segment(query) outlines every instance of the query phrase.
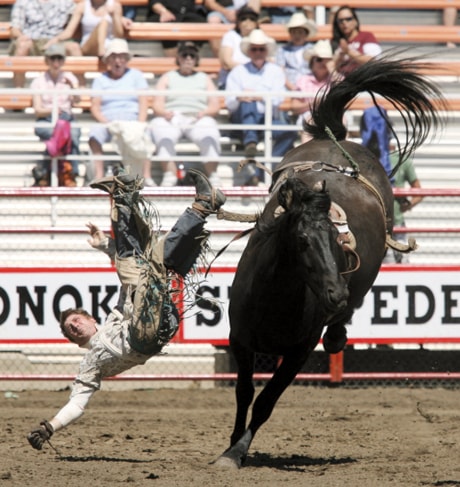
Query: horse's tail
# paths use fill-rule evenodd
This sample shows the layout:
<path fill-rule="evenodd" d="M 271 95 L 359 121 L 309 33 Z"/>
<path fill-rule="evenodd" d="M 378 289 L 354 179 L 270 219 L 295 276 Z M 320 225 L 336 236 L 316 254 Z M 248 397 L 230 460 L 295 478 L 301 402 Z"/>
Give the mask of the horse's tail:
<path fill-rule="evenodd" d="M 429 63 L 420 61 L 420 58 L 391 59 L 386 56 L 371 60 L 350 73 L 344 80 L 332 82 L 326 89 L 319 92 L 312 105 L 311 110 L 312 122 L 304 124 L 304 129 L 316 139 L 326 139 L 331 136 L 327 132 L 327 126 L 338 141 L 346 138 L 347 130 L 343 122 L 344 114 L 351 101 L 361 92 L 368 92 L 371 96 L 375 105 L 379 104 L 374 95 L 379 95 L 388 101 L 401 115 L 406 131 L 406 142 L 402 148 L 397 140 L 400 156 L 400 162 L 404 160 L 427 139 L 431 129 L 437 130 L 444 122 L 438 113 L 438 109 L 445 109 L 446 102 L 439 87 L 434 83 L 416 72 L 422 68 L 429 69 Z"/>

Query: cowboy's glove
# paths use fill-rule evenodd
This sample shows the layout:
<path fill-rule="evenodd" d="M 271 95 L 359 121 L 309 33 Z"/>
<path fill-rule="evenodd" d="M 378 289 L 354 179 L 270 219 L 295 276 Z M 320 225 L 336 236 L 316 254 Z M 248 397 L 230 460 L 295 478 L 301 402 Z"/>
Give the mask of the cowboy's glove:
<path fill-rule="evenodd" d="M 47 421 L 43 420 L 38 428 L 31 431 L 27 436 L 28 441 L 34 449 L 41 450 L 45 441 L 49 440 L 54 433 L 54 429 L 52 425 Z"/>

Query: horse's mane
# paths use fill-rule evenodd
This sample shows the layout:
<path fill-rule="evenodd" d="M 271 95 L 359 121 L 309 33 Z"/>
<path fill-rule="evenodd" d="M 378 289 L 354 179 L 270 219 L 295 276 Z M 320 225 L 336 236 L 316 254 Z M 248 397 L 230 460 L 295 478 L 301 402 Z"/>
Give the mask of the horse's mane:
<path fill-rule="evenodd" d="M 384 56 L 371 60 L 350 73 L 346 78 L 340 81 L 332 81 L 326 89 L 319 91 L 312 104 L 311 111 L 311 123 L 304 122 L 304 130 L 317 139 L 326 139 L 330 137 L 326 130 L 327 126 L 338 141 L 344 140 L 347 134 L 347 130 L 343 123 L 344 114 L 350 103 L 359 93 L 368 92 L 377 106 L 378 101 L 374 95 L 379 95 L 388 101 L 401 116 L 406 130 L 406 142 L 403 147 L 397 142 L 400 155 L 400 162 L 408 158 L 415 150 L 425 142 L 432 128 L 436 131 L 444 122 L 437 110 L 445 107 L 446 102 L 439 87 L 434 83 L 416 72 L 421 69 L 430 69 L 430 63 L 421 61 L 422 57 L 414 57 L 399 59 L 394 59 L 395 51 Z"/>
<path fill-rule="evenodd" d="M 288 178 L 279 189 L 279 193 L 273 197 L 277 197 L 280 205 L 285 210 L 277 218 L 273 218 L 269 213 L 263 213 L 258 219 L 256 223 L 256 228 L 262 233 L 269 234 L 280 231 L 285 225 L 289 231 L 290 222 L 297 220 L 301 214 L 308 214 L 311 220 L 327 217 L 331 202 L 328 192 L 324 191 L 317 191 L 309 188 L 300 180 L 296 178 Z M 287 193 L 289 196 L 289 203 L 287 203 Z"/>
<path fill-rule="evenodd" d="M 269 283 L 280 270 L 280 265 L 282 269 L 296 269 L 300 271 L 302 267 L 295 265 L 302 251 L 299 248 L 299 222 L 301 218 L 306 218 L 311 222 L 327 220 L 331 202 L 329 195 L 326 191 L 319 192 L 309 188 L 302 182 L 296 178 L 289 178 L 280 188 L 277 195 L 279 203 L 284 209 L 277 217 L 273 217 L 273 212 L 265 212 L 261 215 L 256 223 L 256 229 L 259 233 L 259 241 L 258 256 L 255 266 L 263 271 L 265 277 L 264 281 Z M 285 201 L 286 193 L 289 193 L 289 205 L 287 206 Z"/>

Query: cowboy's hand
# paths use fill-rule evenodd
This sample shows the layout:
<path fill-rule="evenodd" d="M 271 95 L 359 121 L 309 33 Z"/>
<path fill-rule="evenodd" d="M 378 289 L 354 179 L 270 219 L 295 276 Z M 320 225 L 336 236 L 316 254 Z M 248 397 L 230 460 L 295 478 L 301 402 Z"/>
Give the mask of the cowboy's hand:
<path fill-rule="evenodd" d="M 38 428 L 31 431 L 27 436 L 27 438 L 30 444 L 34 449 L 41 450 L 45 441 L 49 440 L 54 433 L 54 429 L 52 425 L 47 421 L 43 420 Z"/>
<path fill-rule="evenodd" d="M 90 222 L 87 225 L 90 236 L 88 243 L 94 248 L 98 250 L 105 250 L 107 246 L 108 242 L 108 237 L 95 225 Z"/>

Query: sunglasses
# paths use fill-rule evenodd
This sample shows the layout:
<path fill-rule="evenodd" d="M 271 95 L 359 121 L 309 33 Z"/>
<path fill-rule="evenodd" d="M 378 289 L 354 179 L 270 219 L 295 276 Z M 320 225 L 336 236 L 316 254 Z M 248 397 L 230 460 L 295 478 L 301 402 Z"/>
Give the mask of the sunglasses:
<path fill-rule="evenodd" d="M 316 62 L 321 62 L 325 61 L 325 58 L 319 57 L 315 57 L 314 60 Z"/>
<path fill-rule="evenodd" d="M 54 56 L 49 56 L 49 59 L 52 61 L 64 61 L 64 57 L 59 55 L 52 55 Z"/>
<path fill-rule="evenodd" d="M 354 17 L 352 16 L 350 17 L 341 18 L 337 19 L 337 20 L 339 24 L 347 22 L 350 22 L 354 20 Z"/>
<path fill-rule="evenodd" d="M 252 21 L 253 22 L 257 22 L 257 18 L 253 16 L 244 16 L 240 18 L 239 17 L 238 21 L 241 22 L 248 20 Z"/>
<path fill-rule="evenodd" d="M 265 47 L 251 47 L 250 50 L 252 52 L 264 52 L 268 49 Z"/>
<path fill-rule="evenodd" d="M 197 54 L 192 52 L 187 52 L 185 53 L 181 53 L 180 56 L 181 58 L 185 59 L 189 57 L 193 59 L 195 59 L 197 58 Z"/>

